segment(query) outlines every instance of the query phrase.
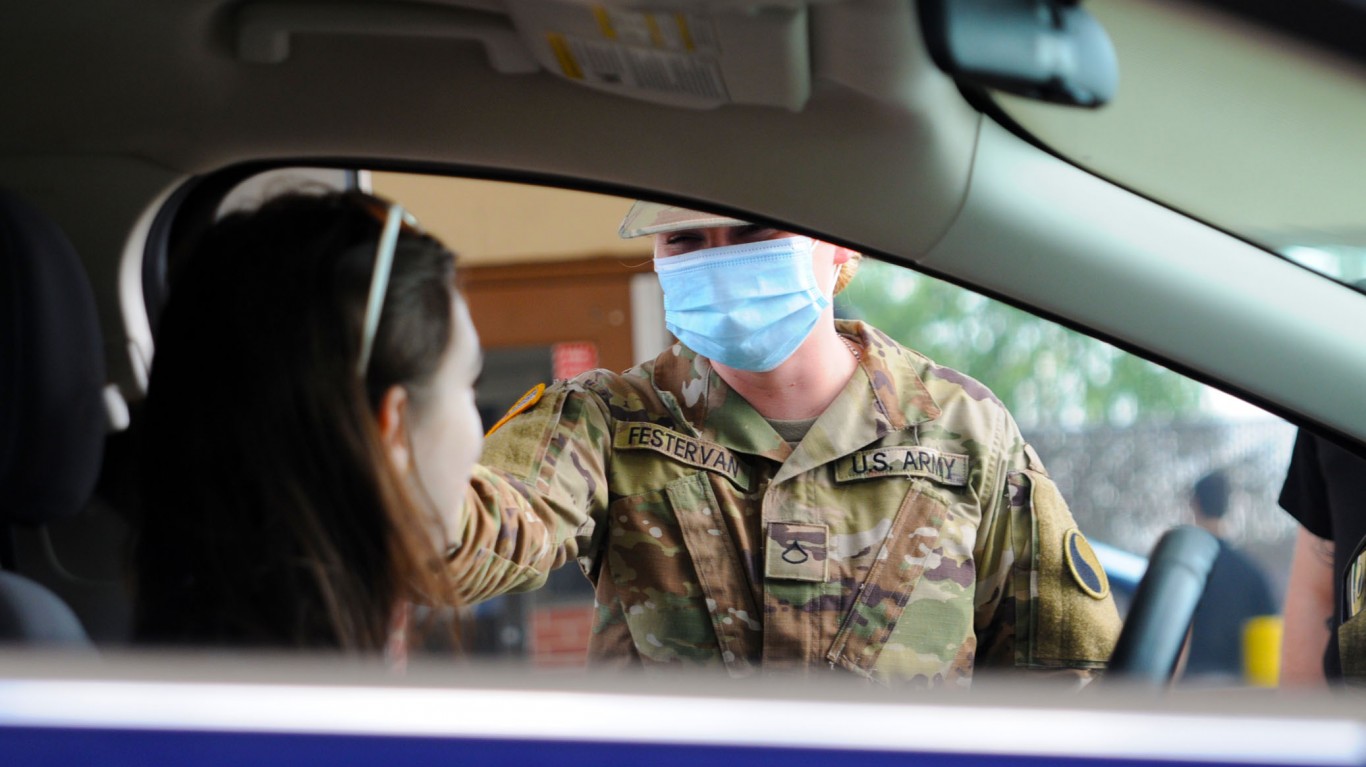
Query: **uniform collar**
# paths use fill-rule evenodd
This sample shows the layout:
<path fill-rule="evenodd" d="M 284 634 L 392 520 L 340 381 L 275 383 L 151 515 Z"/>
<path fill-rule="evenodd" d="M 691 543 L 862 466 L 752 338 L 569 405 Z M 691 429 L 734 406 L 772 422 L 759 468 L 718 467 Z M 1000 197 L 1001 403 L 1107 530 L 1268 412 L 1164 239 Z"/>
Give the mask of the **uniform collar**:
<path fill-rule="evenodd" d="M 916 371 L 918 358 L 882 332 L 862 322 L 836 320 L 836 330 L 862 348 L 858 369 L 828 409 L 819 417 L 795 453 L 758 412 L 719 377 L 708 359 L 677 343 L 657 357 L 653 365 L 653 384 L 678 421 L 678 427 L 699 438 L 713 441 L 739 452 L 763 456 L 786 464 L 774 481 L 791 476 L 873 443 L 893 431 L 903 430 L 938 417 L 941 411 Z"/>
<path fill-rule="evenodd" d="M 901 430 L 939 417 L 941 411 L 916 369 L 924 365 L 925 360 L 896 342 L 880 330 L 860 321 L 848 320 L 836 320 L 836 331 L 861 346 L 860 366 L 865 371 L 878 409 L 890 430 Z"/>
<path fill-rule="evenodd" d="M 739 452 L 762 456 L 778 462 L 784 462 L 793 451 L 763 417 L 742 397 L 732 390 L 716 372 L 709 359 L 698 354 L 680 343 L 668 349 L 656 358 L 653 367 L 653 382 L 662 399 L 674 414 L 680 428 L 701 439 L 712 441 Z"/>
<path fill-rule="evenodd" d="M 836 321 L 836 331 L 860 347 L 859 366 L 841 393 L 818 419 L 772 481 L 779 482 L 850 454 L 884 438 L 890 433 L 904 430 L 938 417 L 941 411 L 916 371 L 912 354 L 880 331 L 859 321 Z"/>

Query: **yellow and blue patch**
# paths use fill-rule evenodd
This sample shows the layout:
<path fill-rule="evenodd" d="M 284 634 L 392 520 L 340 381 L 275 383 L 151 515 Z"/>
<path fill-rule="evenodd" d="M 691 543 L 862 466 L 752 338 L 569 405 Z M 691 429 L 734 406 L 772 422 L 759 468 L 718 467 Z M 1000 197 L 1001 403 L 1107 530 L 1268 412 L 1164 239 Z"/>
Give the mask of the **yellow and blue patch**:
<path fill-rule="evenodd" d="M 1102 601 L 1110 595 L 1110 587 L 1105 573 L 1097 555 L 1083 535 L 1077 528 L 1071 528 L 1064 535 L 1064 555 L 1068 568 L 1079 587 L 1089 596 Z"/>
<path fill-rule="evenodd" d="M 542 397 L 546 389 L 546 385 L 542 383 L 537 385 L 520 397 L 510 408 L 502 418 L 487 430 L 485 437 L 491 435 L 514 417 L 534 406 Z"/>

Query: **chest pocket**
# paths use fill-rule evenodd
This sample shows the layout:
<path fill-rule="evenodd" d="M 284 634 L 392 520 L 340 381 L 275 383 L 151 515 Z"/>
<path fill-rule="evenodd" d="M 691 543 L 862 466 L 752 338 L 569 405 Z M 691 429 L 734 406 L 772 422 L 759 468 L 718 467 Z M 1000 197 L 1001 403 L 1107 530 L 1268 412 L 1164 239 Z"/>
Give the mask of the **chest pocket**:
<path fill-rule="evenodd" d="M 607 546 L 607 568 L 635 645 L 644 660 L 660 663 L 722 663 L 732 675 L 745 675 L 753 670 L 753 659 L 763 633 L 746 574 L 711 483 L 722 480 L 705 471 L 695 471 L 669 482 L 664 488 L 620 499 L 610 507 L 611 529 Z"/>
<path fill-rule="evenodd" d="M 899 658 L 896 669 L 879 668 L 903 677 L 923 673 L 929 681 L 953 664 L 955 657 L 963 653 L 963 633 L 971 637 L 972 559 L 946 555 L 946 548 L 960 548 L 944 538 L 948 507 L 942 500 L 927 492 L 925 482 L 915 481 L 907 493 L 874 562 L 828 652 L 827 660 L 861 676 L 872 677 L 885 650 L 895 640 Z M 927 570 L 947 575 L 948 585 L 925 578 Z M 902 622 L 914 619 L 916 626 L 901 626 Z"/>

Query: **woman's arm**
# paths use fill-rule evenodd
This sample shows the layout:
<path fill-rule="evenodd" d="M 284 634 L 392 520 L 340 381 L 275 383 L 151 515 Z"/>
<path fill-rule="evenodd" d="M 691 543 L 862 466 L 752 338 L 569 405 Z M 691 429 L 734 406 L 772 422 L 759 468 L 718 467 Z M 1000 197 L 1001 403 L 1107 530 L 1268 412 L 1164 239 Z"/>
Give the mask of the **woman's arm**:
<path fill-rule="evenodd" d="M 1281 657 L 1280 687 L 1308 687 L 1326 685 L 1323 667 L 1323 655 L 1329 639 L 1330 627 L 1334 612 L 1334 543 L 1318 537 L 1300 527 L 1296 541 L 1284 608 L 1284 624 Z"/>

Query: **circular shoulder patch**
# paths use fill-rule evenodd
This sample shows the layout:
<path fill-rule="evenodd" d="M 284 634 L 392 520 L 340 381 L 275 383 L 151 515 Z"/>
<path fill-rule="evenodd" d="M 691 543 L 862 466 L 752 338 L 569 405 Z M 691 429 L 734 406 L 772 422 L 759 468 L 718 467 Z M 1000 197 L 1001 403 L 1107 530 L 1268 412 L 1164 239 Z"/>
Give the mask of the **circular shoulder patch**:
<path fill-rule="evenodd" d="M 1077 528 L 1071 528 L 1064 535 L 1064 551 L 1067 565 L 1076 583 L 1089 596 L 1098 600 L 1106 599 L 1110 593 L 1108 580 L 1096 554 L 1083 535 Z"/>
<path fill-rule="evenodd" d="M 545 383 L 540 383 L 528 391 L 513 404 L 502 418 L 487 431 L 486 437 L 492 434 L 517 415 L 533 407 L 543 396 L 546 389 Z"/>

